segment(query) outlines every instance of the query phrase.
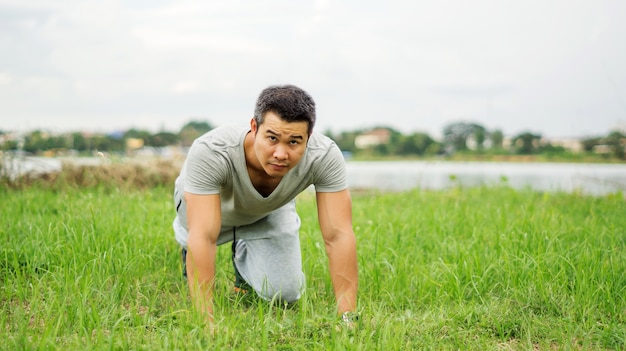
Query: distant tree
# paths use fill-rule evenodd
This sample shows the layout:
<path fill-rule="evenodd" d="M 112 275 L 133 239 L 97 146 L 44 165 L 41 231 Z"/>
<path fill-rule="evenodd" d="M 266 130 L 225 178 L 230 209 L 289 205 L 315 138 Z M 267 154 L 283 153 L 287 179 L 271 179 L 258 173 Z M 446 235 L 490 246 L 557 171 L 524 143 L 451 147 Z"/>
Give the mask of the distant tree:
<path fill-rule="evenodd" d="M 467 149 L 467 143 L 469 136 L 473 137 L 476 142 L 478 147 L 482 148 L 483 143 L 485 139 L 485 128 L 481 125 L 475 123 L 459 122 L 454 122 L 444 127 L 443 132 L 444 139 L 447 144 L 453 147 L 454 150 L 458 151 Z"/>
<path fill-rule="evenodd" d="M 377 127 L 374 129 L 384 129 L 389 131 L 389 139 L 387 143 L 380 144 L 375 147 L 375 153 L 385 156 L 395 154 L 397 154 L 398 145 L 404 137 L 402 133 L 393 128 L 387 127 Z"/>
<path fill-rule="evenodd" d="M 353 131 L 349 132 L 345 131 L 337 135 L 333 135 L 332 139 L 333 139 L 340 149 L 345 152 L 350 152 L 354 153 L 358 151 L 355 144 L 355 140 L 357 136 L 362 132 L 358 131 Z"/>
<path fill-rule="evenodd" d="M 122 152 L 126 149 L 125 139 L 118 138 L 108 135 L 96 135 L 92 140 L 92 145 L 94 150 L 113 152 Z"/>
<path fill-rule="evenodd" d="M 17 150 L 18 148 L 18 141 L 16 140 L 4 140 L 0 145 L 0 150 L 4 151 L 11 150 Z M 7 134 L 9 133 L 2 130 L 0 130 L 0 136 Z"/>
<path fill-rule="evenodd" d="M 72 141 L 72 145 L 71 148 L 79 152 L 84 152 L 89 150 L 89 145 L 88 140 L 84 137 L 82 133 L 78 132 L 76 132 L 71 134 Z"/>
<path fill-rule="evenodd" d="M 436 155 L 440 155 L 444 153 L 444 146 L 441 142 L 435 141 L 427 147 L 424 154 L 433 156 Z"/>
<path fill-rule="evenodd" d="M 199 132 L 203 134 L 215 128 L 208 122 L 206 121 L 191 121 L 184 125 L 182 129 L 191 128 L 192 128 Z"/>
<path fill-rule="evenodd" d="M 123 139 L 135 138 L 136 139 L 142 139 L 144 143 L 144 145 L 150 145 L 151 135 L 150 131 L 134 129 L 134 128 L 126 131 L 123 135 Z"/>
<path fill-rule="evenodd" d="M 583 149 L 588 152 L 593 151 L 595 146 L 603 145 L 608 146 L 611 150 L 614 156 L 621 159 L 626 159 L 626 155 L 625 151 L 626 145 L 626 135 L 619 131 L 611 131 L 607 136 L 601 137 L 595 137 L 582 140 L 583 145 Z"/>
<path fill-rule="evenodd" d="M 495 130 L 490 133 L 489 134 L 489 138 L 491 142 L 492 147 L 496 149 L 502 149 L 503 147 L 504 136 L 501 130 Z"/>
<path fill-rule="evenodd" d="M 395 149 L 397 154 L 402 155 L 424 155 L 428 149 L 435 141 L 427 134 L 418 132 L 405 136 L 401 135 Z"/>
<path fill-rule="evenodd" d="M 602 145 L 602 138 L 600 137 L 592 137 L 594 138 L 589 138 L 582 140 L 583 148 L 585 151 L 589 152 L 593 151 L 593 148 L 598 145 Z"/>
<path fill-rule="evenodd" d="M 179 134 L 179 138 L 183 146 L 191 146 L 194 140 L 205 133 L 213 129 L 212 125 L 205 121 L 190 121 L 182 127 Z"/>
<path fill-rule="evenodd" d="M 467 138 L 469 134 L 469 129 L 467 123 L 460 122 L 456 122 L 448 125 L 444 127 L 443 132 L 444 140 L 446 144 L 450 145 L 453 149 L 458 150 L 463 150 L 467 148 L 466 143 Z"/>
<path fill-rule="evenodd" d="M 610 146 L 612 149 L 614 154 L 617 158 L 624 159 L 625 157 L 626 140 L 626 136 L 624 133 L 617 131 L 612 131 L 605 139 L 605 144 Z"/>
<path fill-rule="evenodd" d="M 486 129 L 480 125 L 474 124 L 474 127 L 473 136 L 476 143 L 476 146 L 478 150 L 482 150 L 484 147 L 484 143 L 486 139 Z"/>
<path fill-rule="evenodd" d="M 150 139 L 150 145 L 157 147 L 162 147 L 176 144 L 180 140 L 178 135 L 174 133 L 162 131 L 158 133 L 151 136 Z"/>
<path fill-rule="evenodd" d="M 47 133 L 40 130 L 35 130 L 25 135 L 24 139 L 24 143 L 23 150 L 30 153 L 37 153 L 42 151 L 46 149 Z"/>
<path fill-rule="evenodd" d="M 0 145 L 0 150 L 4 151 L 13 150 L 17 150 L 18 148 L 18 141 L 14 140 L 8 140 L 1 144 Z"/>
<path fill-rule="evenodd" d="M 71 138 L 70 138 L 66 135 L 52 135 L 47 138 L 46 146 L 46 150 L 59 149 L 66 149 L 71 148 Z"/>
<path fill-rule="evenodd" d="M 36 130 L 26 135 L 24 139 L 24 151 L 35 153 L 39 153 L 47 150 L 58 149 L 63 149 L 71 147 L 69 139 L 64 136 L 52 135 L 50 133 L 40 130 Z"/>
<path fill-rule="evenodd" d="M 378 145 L 374 145 L 369 148 L 371 153 L 374 155 L 381 156 L 388 156 L 392 154 L 393 153 L 391 145 L 387 144 L 376 144 Z"/>
<path fill-rule="evenodd" d="M 550 155 L 564 154 L 567 150 L 562 146 L 557 146 L 550 144 L 552 143 L 548 143 L 544 145 L 540 145 L 540 146 L 538 151 L 543 154 Z"/>
<path fill-rule="evenodd" d="M 324 135 L 334 140 L 335 140 L 335 137 L 331 129 L 330 130 L 329 128 L 325 130 L 321 133 Z"/>
<path fill-rule="evenodd" d="M 518 154 L 533 154 L 539 151 L 541 136 L 540 134 L 534 134 L 530 132 L 523 132 L 514 137 L 513 141 Z"/>
<path fill-rule="evenodd" d="M 416 155 L 420 154 L 420 151 L 414 140 L 409 136 L 405 136 L 403 135 L 400 139 L 399 143 L 397 144 L 395 148 L 395 152 L 399 155 Z"/>

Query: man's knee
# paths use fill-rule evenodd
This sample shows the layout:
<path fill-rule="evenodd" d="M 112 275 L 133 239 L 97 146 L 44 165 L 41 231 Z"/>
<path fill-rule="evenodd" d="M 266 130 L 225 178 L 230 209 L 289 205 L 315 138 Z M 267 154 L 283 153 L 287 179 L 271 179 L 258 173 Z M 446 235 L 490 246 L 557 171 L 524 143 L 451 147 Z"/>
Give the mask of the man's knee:
<path fill-rule="evenodd" d="M 264 299 L 270 301 L 276 301 L 280 302 L 293 303 L 299 300 L 304 286 L 304 276 L 301 271 L 299 274 L 295 275 L 290 279 L 286 279 L 283 277 L 279 281 L 272 283 L 270 279 L 266 279 L 261 289 L 257 291 L 257 294 Z"/>
<path fill-rule="evenodd" d="M 268 245 L 257 245 L 262 242 L 238 240 L 233 249 L 233 259 L 237 272 L 254 290 L 262 298 L 269 301 L 275 300 L 291 303 L 299 300 L 304 284 L 304 275 L 302 271 L 301 258 L 293 252 L 299 253 L 299 247 L 297 242 L 288 250 L 282 250 L 268 249 Z"/>

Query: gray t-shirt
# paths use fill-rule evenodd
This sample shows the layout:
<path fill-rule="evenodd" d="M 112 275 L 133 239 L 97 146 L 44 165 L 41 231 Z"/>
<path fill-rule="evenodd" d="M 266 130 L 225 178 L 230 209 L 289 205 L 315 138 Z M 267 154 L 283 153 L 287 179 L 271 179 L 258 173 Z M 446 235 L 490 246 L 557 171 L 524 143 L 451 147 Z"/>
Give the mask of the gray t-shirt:
<path fill-rule="evenodd" d="M 182 200 L 183 191 L 196 194 L 220 194 L 222 219 L 222 228 L 247 225 L 257 221 L 293 200 L 296 196 L 312 184 L 317 192 L 336 192 L 347 188 L 344 158 L 339 148 L 330 138 L 314 132 L 309 139 L 305 153 L 298 165 L 287 173 L 273 192 L 267 197 L 263 197 L 253 186 L 247 170 L 244 152 L 244 139 L 250 128 L 229 126 L 216 128 L 200 137 L 194 142 L 190 149 L 180 174 L 175 183 L 175 196 Z M 186 210 L 183 200 L 178 211 L 178 223 L 186 230 Z M 177 239 L 181 239 L 177 231 Z"/>

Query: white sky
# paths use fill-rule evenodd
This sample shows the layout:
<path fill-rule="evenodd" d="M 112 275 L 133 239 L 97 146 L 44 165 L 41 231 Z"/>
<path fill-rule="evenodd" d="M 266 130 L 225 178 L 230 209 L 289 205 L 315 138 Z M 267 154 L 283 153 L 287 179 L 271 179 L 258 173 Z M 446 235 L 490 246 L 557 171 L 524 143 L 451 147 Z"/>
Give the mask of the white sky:
<path fill-rule="evenodd" d="M 458 121 L 477 122 L 490 130 L 499 129 L 508 135 L 529 131 L 552 137 L 605 135 L 613 128 L 626 126 L 626 1 L 620 0 L 455 0 L 421 1 L 412 0 L 222 1 L 162 0 L 0 0 L 0 130 L 24 131 L 41 128 L 57 131 L 111 131 L 131 128 L 178 131 L 187 121 L 204 119 L 215 125 L 249 123 L 258 93 L 268 85 L 280 83 L 297 84 L 312 94 L 318 106 L 318 130 L 345 131 L 385 124 L 406 133 L 422 131 L 438 137 L 446 124 Z"/>

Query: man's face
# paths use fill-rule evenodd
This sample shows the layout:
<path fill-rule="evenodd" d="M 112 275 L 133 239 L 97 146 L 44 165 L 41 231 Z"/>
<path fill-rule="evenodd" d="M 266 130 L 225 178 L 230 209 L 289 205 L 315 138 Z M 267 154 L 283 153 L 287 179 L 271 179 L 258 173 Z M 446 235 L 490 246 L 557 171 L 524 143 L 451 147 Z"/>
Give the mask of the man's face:
<path fill-rule="evenodd" d="M 254 152 L 265 173 L 272 177 L 282 177 L 291 169 L 297 165 L 305 152 L 308 139 L 308 123 L 304 121 L 300 122 L 286 122 L 273 112 L 266 112 L 263 123 L 259 126 L 253 118 L 250 127 L 255 137 L 254 148 Z"/>

